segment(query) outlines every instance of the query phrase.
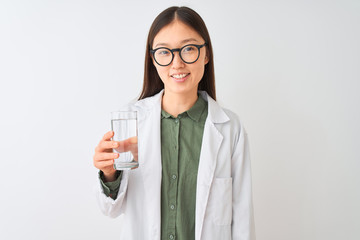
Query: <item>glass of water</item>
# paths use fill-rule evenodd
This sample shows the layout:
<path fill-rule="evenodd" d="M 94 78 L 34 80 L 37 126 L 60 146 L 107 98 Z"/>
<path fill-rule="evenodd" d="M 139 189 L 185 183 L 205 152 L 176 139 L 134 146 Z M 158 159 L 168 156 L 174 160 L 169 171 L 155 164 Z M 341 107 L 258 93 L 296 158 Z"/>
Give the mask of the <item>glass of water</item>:
<path fill-rule="evenodd" d="M 137 111 L 118 111 L 116 112 L 111 112 L 111 128 L 114 133 L 112 140 L 120 143 L 119 147 L 113 149 L 114 152 L 119 153 L 119 157 L 114 160 L 114 169 L 119 170 L 128 170 L 135 167 L 139 167 L 138 160 L 138 155 L 137 122 Z"/>

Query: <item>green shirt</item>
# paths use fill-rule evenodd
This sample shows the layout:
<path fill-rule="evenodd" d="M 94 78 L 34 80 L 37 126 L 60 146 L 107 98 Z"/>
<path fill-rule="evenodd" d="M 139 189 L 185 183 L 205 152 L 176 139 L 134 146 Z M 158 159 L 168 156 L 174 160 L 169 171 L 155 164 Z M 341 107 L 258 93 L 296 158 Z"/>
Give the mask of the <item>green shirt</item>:
<path fill-rule="evenodd" d="M 201 148 L 204 127 L 208 112 L 207 107 L 207 102 L 199 96 L 198 99 L 191 109 L 185 112 L 180 114 L 175 118 L 168 113 L 162 110 L 161 115 L 161 137 L 162 171 L 161 194 L 161 240 L 168 239 L 188 240 L 195 239 L 195 211 L 197 174 Z M 121 173 L 114 182 L 102 183 L 105 194 L 115 199 L 120 185 Z"/>

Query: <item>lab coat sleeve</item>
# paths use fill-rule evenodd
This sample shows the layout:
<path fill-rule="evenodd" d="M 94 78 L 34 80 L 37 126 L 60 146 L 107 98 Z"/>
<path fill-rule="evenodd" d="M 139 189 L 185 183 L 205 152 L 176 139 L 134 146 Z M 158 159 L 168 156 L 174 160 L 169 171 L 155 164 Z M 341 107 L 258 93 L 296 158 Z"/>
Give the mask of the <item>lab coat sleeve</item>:
<path fill-rule="evenodd" d="M 255 234 L 254 217 L 252 200 L 251 165 L 250 157 L 249 152 L 249 145 L 247 135 L 244 128 L 241 125 L 239 133 L 235 142 L 234 148 L 232 156 L 232 175 L 233 181 L 232 192 L 233 190 L 232 199 L 233 206 L 232 211 L 232 240 L 255 240 L 256 238 Z"/>
<path fill-rule="evenodd" d="M 116 174 L 116 178 L 114 181 L 110 182 L 104 182 L 103 172 L 100 169 L 98 176 L 99 174 L 99 180 L 102 186 L 102 189 L 106 196 L 110 196 L 112 199 L 116 199 L 117 194 L 120 186 L 120 183 L 122 175 L 122 171 L 117 171 Z"/>
<path fill-rule="evenodd" d="M 94 190 L 98 204 L 102 213 L 107 216 L 111 217 L 112 218 L 118 217 L 120 215 L 124 212 L 124 208 L 126 204 L 126 195 L 128 183 L 129 173 L 129 171 L 123 171 L 119 190 L 117 196 L 115 200 L 108 196 L 104 193 L 103 188 L 100 181 L 98 181 L 97 185 L 96 185 Z"/>

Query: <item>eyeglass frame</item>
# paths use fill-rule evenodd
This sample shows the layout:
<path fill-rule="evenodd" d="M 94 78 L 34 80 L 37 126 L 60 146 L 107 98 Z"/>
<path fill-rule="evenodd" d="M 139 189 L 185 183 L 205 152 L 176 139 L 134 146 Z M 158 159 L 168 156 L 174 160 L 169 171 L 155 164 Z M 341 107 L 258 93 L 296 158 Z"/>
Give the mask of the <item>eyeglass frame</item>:
<path fill-rule="evenodd" d="M 196 62 L 199 58 L 200 54 L 200 49 L 205 46 L 207 45 L 206 41 L 205 43 L 201 45 L 193 44 L 188 44 L 180 48 L 176 48 L 172 49 L 165 47 L 160 47 L 155 49 L 151 49 L 150 52 L 152 55 L 156 63 L 160 66 L 166 66 L 170 65 L 173 61 L 174 57 L 174 52 L 179 52 L 179 55 L 182 61 L 187 64 L 191 64 Z M 198 57 L 192 62 L 187 62 L 183 59 L 181 55 L 181 51 L 186 47 L 189 47 L 187 46 L 193 46 L 197 48 L 198 50 Z M 155 57 L 155 52 L 160 49 L 166 49 L 170 51 L 172 55 L 171 61 L 167 65 L 163 65 L 158 62 Z"/>

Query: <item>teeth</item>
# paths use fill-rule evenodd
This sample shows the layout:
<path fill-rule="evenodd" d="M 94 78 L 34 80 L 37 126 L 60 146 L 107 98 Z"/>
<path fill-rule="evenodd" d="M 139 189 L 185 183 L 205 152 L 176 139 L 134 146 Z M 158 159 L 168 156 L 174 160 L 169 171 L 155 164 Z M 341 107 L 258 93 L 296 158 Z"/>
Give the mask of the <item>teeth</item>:
<path fill-rule="evenodd" d="M 183 78 L 189 74 L 180 74 L 178 75 L 172 75 L 172 77 L 179 79 Z"/>

